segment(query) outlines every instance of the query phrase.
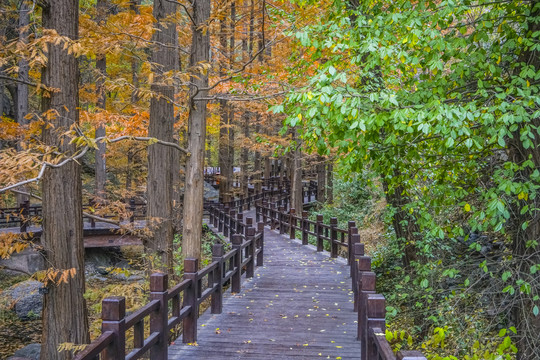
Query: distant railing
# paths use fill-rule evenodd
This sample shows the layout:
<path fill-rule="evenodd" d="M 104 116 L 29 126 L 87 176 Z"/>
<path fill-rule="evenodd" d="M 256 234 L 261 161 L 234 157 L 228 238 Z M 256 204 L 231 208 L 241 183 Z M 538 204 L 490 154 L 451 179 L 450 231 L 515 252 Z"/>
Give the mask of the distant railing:
<path fill-rule="evenodd" d="M 420 351 L 402 351 L 395 355 L 385 336 L 386 326 L 385 320 L 386 314 L 386 306 L 384 296 L 375 292 L 376 276 L 371 270 L 371 258 L 364 255 L 364 245 L 360 241 L 360 237 L 354 221 L 349 221 L 346 229 L 337 228 L 338 223 L 337 218 L 331 218 L 329 224 L 324 224 L 322 214 L 316 215 L 316 221 L 309 220 L 307 211 L 302 211 L 301 216 L 297 216 L 294 208 L 287 211 L 287 207 L 277 202 L 262 200 L 256 204 L 256 221 L 278 231 L 282 234 L 288 233 L 291 239 L 295 239 L 298 231 L 303 245 L 308 245 L 310 236 L 315 237 L 315 243 L 317 251 L 324 251 L 326 241 L 330 250 L 330 256 L 334 258 L 339 255 L 340 246 L 349 265 L 354 295 L 354 309 L 358 314 L 358 330 L 357 337 L 360 342 L 362 359 L 377 360 L 422 360 L 426 359 Z"/>
<path fill-rule="evenodd" d="M 195 343 L 197 339 L 197 322 L 201 303 L 211 297 L 211 313 L 216 314 L 222 313 L 223 303 L 223 286 L 230 281 L 232 293 L 241 292 L 241 276 L 244 272 L 247 278 L 254 277 L 254 268 L 263 264 L 264 233 L 262 224 L 258 224 L 258 230 L 252 227 L 253 219 L 248 217 L 242 227 L 243 233 L 236 232 L 231 236 L 232 250 L 224 254 L 223 244 L 213 244 L 213 252 L 212 263 L 198 271 L 198 259 L 185 259 L 184 264 L 184 280 L 171 288 L 168 287 L 168 275 L 159 273 L 152 274 L 150 278 L 150 302 L 129 316 L 125 314 L 125 297 L 110 297 L 102 300 L 102 334 L 83 351 L 75 356 L 74 360 L 96 360 L 99 355 L 101 360 L 136 360 L 149 353 L 151 360 L 166 360 L 168 355 L 168 333 L 182 322 L 183 326 L 182 341 L 186 343 Z M 126 355 L 126 332 L 133 327 L 133 350 Z M 145 322 L 149 317 L 149 335 L 145 337 Z"/>
<path fill-rule="evenodd" d="M 18 207 L 10 208 L 0 208 L 0 228 L 12 228 L 19 227 L 19 232 L 24 233 L 28 232 L 28 228 L 34 223 L 36 218 L 41 218 L 43 210 L 41 204 L 31 205 L 29 201 L 26 201 Z M 136 203 L 134 199 L 131 199 L 127 208 L 131 216 L 127 219 L 131 224 L 138 220 L 146 218 L 146 211 L 147 207 L 145 203 Z M 94 212 L 95 204 L 91 202 L 88 204 L 83 205 L 83 210 L 90 213 Z M 86 219 L 92 228 L 96 228 L 96 221 L 94 218 L 83 215 L 83 219 Z M 118 215 L 101 215 L 102 218 L 114 218 Z"/>

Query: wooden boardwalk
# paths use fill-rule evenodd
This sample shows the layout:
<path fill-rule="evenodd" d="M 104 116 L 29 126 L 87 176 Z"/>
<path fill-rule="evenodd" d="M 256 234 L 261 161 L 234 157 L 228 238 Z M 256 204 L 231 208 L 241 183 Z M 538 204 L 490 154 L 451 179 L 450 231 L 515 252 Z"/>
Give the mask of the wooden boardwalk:
<path fill-rule="evenodd" d="M 317 359 L 360 359 L 360 343 L 356 340 L 357 328 L 357 315 L 353 310 L 353 296 L 348 268 L 344 259 L 331 259 L 327 253 L 317 253 L 313 246 L 303 246 L 298 242 L 265 227 L 264 267 L 256 268 L 255 278 L 244 281 L 242 291 L 237 294 L 227 293 L 224 298 L 222 314 L 214 315 L 207 311 L 199 320 L 197 346 L 182 344 L 181 338 L 169 347 L 169 359 Z"/>

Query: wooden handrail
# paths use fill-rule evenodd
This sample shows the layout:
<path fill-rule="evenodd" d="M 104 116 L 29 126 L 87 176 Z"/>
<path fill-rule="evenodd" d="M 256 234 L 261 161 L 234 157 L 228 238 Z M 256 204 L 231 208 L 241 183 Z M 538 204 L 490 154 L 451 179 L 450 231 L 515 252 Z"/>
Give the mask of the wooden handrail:
<path fill-rule="evenodd" d="M 420 351 L 405 351 L 394 354 L 385 336 L 386 325 L 385 321 L 386 311 L 384 296 L 375 292 L 376 276 L 371 270 L 371 258 L 364 255 L 364 244 L 362 244 L 354 221 L 349 221 L 346 229 L 337 228 L 337 218 L 331 218 L 329 224 L 324 224 L 322 215 L 317 213 L 315 221 L 307 219 L 308 215 L 304 210 L 298 217 L 296 209 L 288 209 L 275 202 L 270 202 L 266 199 L 256 203 L 256 217 L 257 221 L 262 219 L 262 223 L 281 233 L 288 231 L 291 239 L 295 239 L 299 230 L 302 244 L 307 246 L 309 235 L 315 237 L 317 251 L 323 251 L 326 242 L 330 251 L 330 257 L 338 257 L 340 246 L 346 253 L 346 258 L 350 268 L 352 287 L 354 294 L 354 310 L 358 312 L 358 328 L 357 337 L 361 345 L 361 358 L 372 360 L 422 360 L 426 359 Z"/>
<path fill-rule="evenodd" d="M 75 356 L 74 360 L 93 360 L 100 354 L 102 360 L 136 360 L 149 353 L 152 360 L 167 360 L 168 333 L 177 325 L 183 322 L 182 342 L 193 343 L 197 341 L 197 325 L 199 304 L 211 296 L 211 313 L 222 313 L 223 285 L 230 280 L 232 292 L 241 292 L 242 267 L 246 268 L 246 277 L 253 277 L 253 267 L 262 265 L 262 257 L 264 245 L 263 223 L 257 224 L 257 230 L 253 226 L 253 219 L 249 217 L 235 216 L 232 221 L 236 227 L 231 236 L 232 250 L 224 255 L 223 244 L 214 244 L 212 262 L 205 268 L 198 270 L 198 259 L 184 259 L 184 277 L 183 281 L 168 289 L 168 274 L 157 273 L 150 275 L 150 302 L 145 305 L 129 316 L 125 316 L 125 297 L 112 297 L 104 299 L 102 305 L 102 334 L 83 351 Z M 126 356 L 126 331 L 132 328 L 134 333 L 133 350 Z M 145 322 L 149 316 L 150 334 L 145 338 Z M 237 233 L 238 228 L 243 229 L 243 234 Z M 169 306 L 173 315 L 169 318 Z"/>

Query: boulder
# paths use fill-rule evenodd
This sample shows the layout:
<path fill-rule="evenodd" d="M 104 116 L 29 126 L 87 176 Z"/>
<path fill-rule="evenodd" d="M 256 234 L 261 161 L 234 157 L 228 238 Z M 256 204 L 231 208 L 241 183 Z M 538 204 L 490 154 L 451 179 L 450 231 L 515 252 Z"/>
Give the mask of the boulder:
<path fill-rule="evenodd" d="M 30 344 L 23 348 L 18 350 L 14 353 L 14 356 L 8 358 L 7 360 L 39 360 L 40 356 L 40 353 L 41 345 L 36 343 L 32 343 L 34 344 Z"/>
<path fill-rule="evenodd" d="M 17 284 L 4 291 L 3 295 L 7 297 L 8 300 L 13 306 L 14 311 L 21 320 L 25 320 L 41 318 L 43 303 L 43 295 L 39 293 L 39 289 L 44 285 L 40 282 L 32 280 L 28 280 Z"/>

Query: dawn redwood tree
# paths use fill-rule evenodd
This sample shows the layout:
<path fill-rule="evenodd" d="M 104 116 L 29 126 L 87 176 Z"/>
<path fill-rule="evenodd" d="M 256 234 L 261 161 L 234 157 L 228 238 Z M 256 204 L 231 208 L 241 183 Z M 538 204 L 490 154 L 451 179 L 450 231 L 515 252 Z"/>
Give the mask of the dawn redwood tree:
<path fill-rule="evenodd" d="M 175 90 L 172 82 L 167 81 L 165 73 L 176 70 L 178 59 L 176 48 L 177 37 L 175 24 L 171 22 L 175 15 L 177 6 L 175 2 L 164 0 L 154 0 L 153 15 L 156 20 L 156 29 L 153 35 L 152 63 L 155 82 L 151 85 L 154 95 L 150 102 L 150 117 L 148 135 L 159 140 L 174 142 L 174 107 L 173 103 Z M 173 161 L 175 157 L 172 151 L 178 151 L 162 144 L 153 144 L 148 147 L 148 180 L 147 184 L 148 214 L 149 219 L 152 223 L 150 227 L 153 233 L 152 238 L 146 244 L 147 248 L 155 257 L 151 266 L 171 268 L 172 263 L 173 231 L 173 218 L 172 209 L 174 168 Z"/>
<path fill-rule="evenodd" d="M 189 154 L 186 166 L 186 173 L 184 203 L 182 253 L 185 258 L 191 257 L 200 259 L 202 230 L 204 178 L 204 154 L 206 139 L 206 124 L 208 85 L 207 65 L 209 60 L 210 42 L 208 27 L 211 9 L 211 0 L 192 0 L 193 31 L 190 60 L 190 66 L 198 73 L 191 75 L 188 127 L 188 148 Z"/>
<path fill-rule="evenodd" d="M 47 292 L 44 296 L 42 345 L 40 358 L 44 360 L 67 359 L 73 358 L 69 352 L 58 352 L 58 346 L 63 343 L 83 344 L 89 342 L 88 324 L 85 300 L 83 296 L 85 289 L 82 203 L 80 165 L 75 161 L 70 161 L 62 167 L 46 169 L 42 183 L 43 205 L 43 231 L 42 242 L 45 252 L 47 264 L 57 271 L 74 269 L 75 273 L 66 283 L 62 282 L 57 284 L 50 282 L 47 286 Z M 66 156 L 72 156 L 76 149 L 63 135 L 73 126 L 79 123 L 78 102 L 78 86 L 79 72 L 77 59 L 64 48 L 64 41 L 48 44 L 48 62 L 42 73 L 42 83 L 51 91 L 43 93 L 42 100 L 43 117 L 48 123 L 43 128 L 43 140 L 46 145 Z M 71 0 L 42 1 L 42 14 L 43 28 L 52 30 L 71 40 L 77 40 L 79 25 L 79 2 Z"/>
<path fill-rule="evenodd" d="M 95 196 L 99 199 L 104 199 L 106 195 L 105 191 L 106 175 L 106 141 L 102 141 L 97 143 L 97 148 L 95 152 Z M 107 75 L 107 68 L 106 53 L 100 53 L 96 55 L 96 63 L 97 77 L 96 82 L 97 102 L 96 106 L 98 111 L 106 111 L 106 100 L 105 79 Z M 97 24 L 101 26 L 106 22 L 107 10 L 107 0 L 97 0 L 96 5 L 97 14 L 96 19 Z M 105 124 L 101 124 L 96 128 L 95 137 L 97 138 L 106 136 Z"/>

